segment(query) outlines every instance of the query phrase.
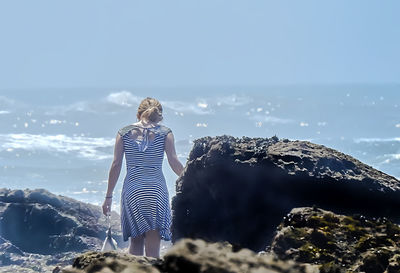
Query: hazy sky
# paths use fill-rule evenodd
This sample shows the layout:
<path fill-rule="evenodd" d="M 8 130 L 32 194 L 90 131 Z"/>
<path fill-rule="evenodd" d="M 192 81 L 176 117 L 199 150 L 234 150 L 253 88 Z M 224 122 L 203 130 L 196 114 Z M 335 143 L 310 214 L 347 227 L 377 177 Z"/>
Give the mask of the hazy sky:
<path fill-rule="evenodd" d="M 399 83 L 400 67 L 400 0 L 375 1 L 359 0 L 300 0 L 285 1 L 251 0 L 247 1 L 225 0 L 181 0 L 140 1 L 70 0 L 61 1 L 47 0 L 1 0 L 0 5 L 0 89 L 18 88 L 69 87 L 99 87 L 237 85 L 258 85 L 310 83 Z"/>

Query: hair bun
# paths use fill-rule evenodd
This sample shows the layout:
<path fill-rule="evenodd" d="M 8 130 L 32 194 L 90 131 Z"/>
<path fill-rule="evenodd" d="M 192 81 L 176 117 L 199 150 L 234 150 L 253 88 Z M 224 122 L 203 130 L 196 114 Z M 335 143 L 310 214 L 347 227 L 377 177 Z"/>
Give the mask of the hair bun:
<path fill-rule="evenodd" d="M 162 120 L 163 119 L 162 114 L 162 107 L 158 100 L 151 98 L 147 97 L 149 98 L 144 99 L 139 106 L 138 112 L 137 117 L 138 115 L 138 119 L 146 119 L 152 122 L 158 122 Z"/>

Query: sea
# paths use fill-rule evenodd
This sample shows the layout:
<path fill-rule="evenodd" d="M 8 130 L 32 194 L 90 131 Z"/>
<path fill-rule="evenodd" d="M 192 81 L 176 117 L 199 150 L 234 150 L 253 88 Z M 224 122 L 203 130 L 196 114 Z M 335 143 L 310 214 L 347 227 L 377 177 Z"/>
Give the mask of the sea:
<path fill-rule="evenodd" d="M 305 140 L 330 147 L 352 156 L 368 165 L 395 177 L 400 178 L 400 85 L 294 85 L 289 86 L 247 87 L 147 87 L 125 88 L 57 88 L 35 89 L 0 89 L 0 188 L 23 189 L 28 188 L 32 189 L 43 188 L 53 193 L 71 197 L 84 202 L 101 205 L 107 188 L 108 174 L 113 158 L 113 148 L 118 129 L 135 122 L 138 105 L 145 97 L 156 97 L 164 107 L 164 119 L 162 123 L 173 130 L 176 148 L 180 162 L 185 165 L 194 140 L 206 136 L 231 135 L 235 137 L 275 137 L 293 140 Z M 167 182 L 170 200 L 175 194 L 176 175 L 169 166 L 165 156 L 163 167 L 163 172 Z M 124 165 L 114 191 L 113 210 L 119 212 L 120 195 L 126 171 Z"/>

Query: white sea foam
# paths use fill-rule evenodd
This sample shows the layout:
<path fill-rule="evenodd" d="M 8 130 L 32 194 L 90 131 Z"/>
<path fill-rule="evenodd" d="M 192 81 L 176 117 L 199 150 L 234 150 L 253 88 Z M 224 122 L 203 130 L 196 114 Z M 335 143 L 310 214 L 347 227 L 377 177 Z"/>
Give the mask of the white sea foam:
<path fill-rule="evenodd" d="M 123 90 L 125 91 L 111 93 L 107 96 L 97 100 L 93 101 L 80 101 L 67 105 L 59 105 L 51 107 L 45 110 L 45 114 L 50 116 L 55 115 L 65 115 L 71 112 L 78 112 L 97 113 L 100 111 L 111 113 L 116 111 L 120 108 L 124 109 L 128 107 L 132 107 L 139 104 L 142 99 L 141 97 L 134 95 L 130 92 Z"/>
<path fill-rule="evenodd" d="M 198 98 L 196 103 L 184 101 L 169 101 L 167 100 L 161 101 L 162 105 L 173 110 L 177 112 L 181 112 L 202 115 L 214 114 L 214 107 L 226 106 L 234 107 L 237 106 L 241 106 L 249 103 L 253 100 L 249 97 L 241 96 L 234 94 L 233 95 L 221 97 L 208 97 Z"/>
<path fill-rule="evenodd" d="M 57 124 L 66 123 L 65 119 L 64 121 L 53 119 L 51 119 L 51 120 L 47 122 L 47 121 L 45 122 L 53 125 Z"/>
<path fill-rule="evenodd" d="M 111 103 L 126 107 L 130 107 L 134 105 L 135 104 L 139 104 L 143 98 L 139 96 L 133 95 L 131 92 L 124 90 L 120 92 L 111 93 L 107 96 L 106 100 Z"/>
<path fill-rule="evenodd" d="M 209 109 L 209 105 L 206 99 L 200 99 L 196 102 L 175 101 L 169 100 L 160 100 L 160 101 L 164 108 L 168 108 L 183 116 L 183 113 L 190 113 L 202 115 L 206 114 L 210 114 L 213 112 Z M 135 95 L 128 91 L 125 90 L 120 92 L 112 93 L 107 96 L 105 101 L 109 103 L 115 104 L 120 106 L 129 107 L 136 105 L 139 105 L 143 98 Z"/>
<path fill-rule="evenodd" d="M 44 151 L 60 153 L 67 153 L 74 154 L 79 157 L 94 160 L 100 160 L 112 158 L 112 153 L 109 154 L 103 151 L 103 149 L 113 147 L 114 143 L 114 139 L 110 138 L 94 138 L 78 136 L 71 137 L 62 134 L 56 135 L 45 135 L 43 134 L 39 135 L 22 133 L 24 134 L 0 134 L 0 151 L 8 151 L 8 152 L 20 149 L 20 150 L 35 151 Z"/>
<path fill-rule="evenodd" d="M 396 160 L 400 160 L 400 154 L 390 154 L 391 158 Z"/>
<path fill-rule="evenodd" d="M 380 165 L 393 163 L 393 161 L 396 161 L 395 164 L 398 164 L 397 160 L 400 160 L 400 154 L 385 154 L 382 156 L 381 156 L 376 157 L 382 160 L 376 165 Z"/>
<path fill-rule="evenodd" d="M 205 102 L 198 102 L 197 105 L 198 107 L 203 108 L 207 108 L 208 106 L 209 105 Z"/>
<path fill-rule="evenodd" d="M 174 111 L 179 112 L 196 114 L 201 115 L 206 115 L 211 114 L 214 112 L 208 107 L 202 107 L 207 104 L 204 101 L 197 103 L 192 103 L 181 101 L 160 101 L 163 106 L 164 107 L 172 109 Z"/>
<path fill-rule="evenodd" d="M 45 114 L 50 116 L 55 115 L 65 115 L 71 112 L 84 112 L 95 113 L 102 109 L 107 112 L 113 112 L 118 111 L 118 107 L 122 108 L 122 109 L 130 107 L 137 107 L 144 97 L 138 96 L 127 90 L 124 90 L 119 92 L 113 92 L 106 96 L 96 101 L 80 101 L 67 105 L 58 105 L 45 109 Z M 199 115 L 208 115 L 214 113 L 213 107 L 226 105 L 232 107 L 245 105 L 253 101 L 252 98 L 245 96 L 239 96 L 233 93 L 232 95 L 220 97 L 210 97 L 198 98 L 195 102 L 176 100 L 160 100 L 160 101 L 164 108 L 168 108 L 182 115 L 185 113 L 189 113 Z"/>
<path fill-rule="evenodd" d="M 175 112 L 184 113 L 190 113 L 203 115 L 204 114 L 209 114 L 213 111 L 207 109 L 209 105 L 205 99 L 200 99 L 195 103 L 182 101 L 160 100 L 163 107 L 171 109 Z M 125 90 L 123 91 L 109 94 L 106 99 L 107 102 L 126 107 L 130 107 L 135 105 L 139 105 L 143 98 L 135 95 L 128 91 Z"/>
<path fill-rule="evenodd" d="M 209 125 L 206 123 L 198 123 L 197 122 L 196 127 L 206 127 Z"/>
<path fill-rule="evenodd" d="M 357 143 L 366 143 L 383 142 L 400 142 L 400 137 L 396 137 L 394 138 L 360 138 L 354 139 L 354 142 Z"/>
<path fill-rule="evenodd" d="M 235 94 L 232 94 L 232 95 L 221 97 L 216 97 L 217 105 L 239 106 L 242 106 L 250 103 L 254 100 L 250 97 L 246 96 L 239 96 Z"/>
<path fill-rule="evenodd" d="M 6 114 L 10 114 L 10 111 L 4 110 L 0 110 L 0 115 Z"/>
<path fill-rule="evenodd" d="M 302 127 L 307 127 L 310 125 L 306 122 L 301 122 L 298 124 Z"/>
<path fill-rule="evenodd" d="M 260 114 L 256 114 L 251 116 L 248 118 L 257 122 L 267 123 L 272 124 L 286 124 L 291 123 L 294 121 L 290 119 L 281 118 L 273 116 L 267 115 L 269 116 L 258 115 Z"/>

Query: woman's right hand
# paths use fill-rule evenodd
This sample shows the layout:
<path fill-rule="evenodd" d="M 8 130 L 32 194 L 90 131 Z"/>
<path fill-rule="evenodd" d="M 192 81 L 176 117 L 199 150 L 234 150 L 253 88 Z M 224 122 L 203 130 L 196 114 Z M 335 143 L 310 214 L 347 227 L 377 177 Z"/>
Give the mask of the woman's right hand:
<path fill-rule="evenodd" d="M 112 199 L 113 198 L 105 198 L 103 205 L 102 204 L 103 213 L 105 216 L 109 215 L 111 211 Z"/>

